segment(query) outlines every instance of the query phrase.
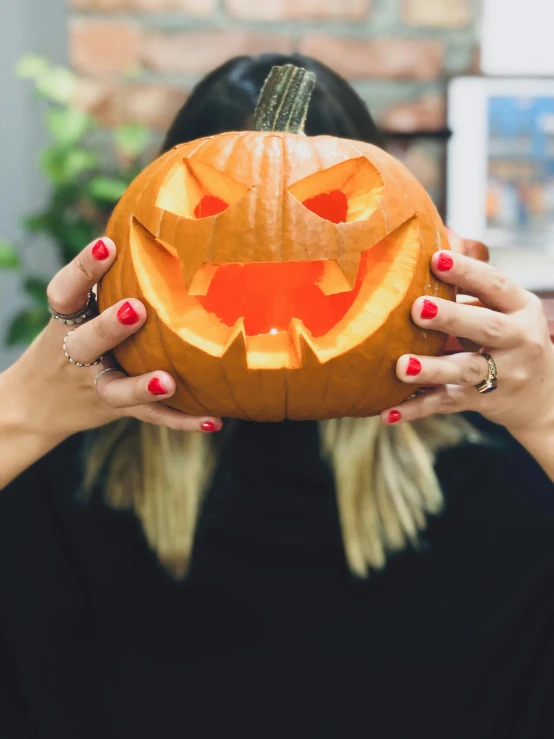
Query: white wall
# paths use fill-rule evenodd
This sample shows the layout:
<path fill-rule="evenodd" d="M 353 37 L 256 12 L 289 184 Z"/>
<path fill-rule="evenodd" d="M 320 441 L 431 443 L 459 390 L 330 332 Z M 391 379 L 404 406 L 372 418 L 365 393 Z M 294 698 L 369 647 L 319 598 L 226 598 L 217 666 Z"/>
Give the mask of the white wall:
<path fill-rule="evenodd" d="M 552 30 L 554 23 L 554 3 L 549 0 L 485 0 L 482 19 L 482 47 L 481 64 L 483 72 L 490 75 L 554 75 L 554 47 L 552 41 Z"/>
<path fill-rule="evenodd" d="M 40 209 L 44 201 L 47 185 L 37 172 L 37 154 L 45 138 L 40 108 L 28 84 L 14 78 L 14 68 L 19 58 L 28 51 L 45 55 L 57 62 L 64 62 L 66 54 L 66 25 L 64 0 L 0 0 L 0 237 L 23 241 L 19 222 L 22 216 Z M 19 290 L 19 281 L 15 275 L 0 271 L 0 371 L 13 361 L 19 352 L 3 347 L 4 334 L 8 320 L 22 305 L 24 299 Z M 51 273 L 54 267 L 53 252 L 47 243 L 34 243 L 25 249 L 25 260 L 38 273 Z"/>

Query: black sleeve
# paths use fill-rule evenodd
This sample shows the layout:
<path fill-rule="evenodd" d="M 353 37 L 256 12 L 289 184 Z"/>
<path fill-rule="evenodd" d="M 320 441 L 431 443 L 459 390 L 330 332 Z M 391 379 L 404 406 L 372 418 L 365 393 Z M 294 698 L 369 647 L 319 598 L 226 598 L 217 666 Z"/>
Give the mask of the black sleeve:
<path fill-rule="evenodd" d="M 2 629 L 0 633 L 0 736 L 4 739 L 34 739 L 38 737 L 38 733 L 33 724 L 29 708 L 26 704 L 21 690 L 16 667 Z"/>
<path fill-rule="evenodd" d="M 466 417 L 478 431 L 482 432 L 491 445 L 502 453 L 505 465 L 509 468 L 513 486 L 534 495 L 539 494 L 554 494 L 554 483 L 535 459 L 521 444 L 514 439 L 505 427 L 492 423 L 477 413 L 466 413 Z"/>

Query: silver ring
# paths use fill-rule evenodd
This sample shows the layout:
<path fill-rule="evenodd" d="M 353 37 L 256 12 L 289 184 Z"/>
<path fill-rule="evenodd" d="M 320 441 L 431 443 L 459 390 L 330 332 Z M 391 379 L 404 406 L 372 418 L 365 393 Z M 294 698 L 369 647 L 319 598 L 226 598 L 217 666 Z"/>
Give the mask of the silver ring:
<path fill-rule="evenodd" d="M 96 391 L 97 385 L 97 384 L 100 378 L 107 373 L 114 371 L 120 371 L 118 367 L 108 367 L 99 372 L 95 378 L 94 383 L 94 388 Z"/>
<path fill-rule="evenodd" d="M 91 317 L 97 314 L 97 302 L 95 293 L 91 290 L 89 293 L 86 305 L 83 308 L 76 312 L 71 314 L 64 314 L 57 312 L 49 303 L 48 307 L 49 311 L 53 318 L 63 324 L 68 325 L 80 324 L 86 319 Z"/>
<path fill-rule="evenodd" d="M 103 355 L 93 362 L 89 363 L 80 363 L 74 360 L 69 354 L 67 350 L 66 343 L 71 333 L 72 333 L 77 329 L 73 329 L 68 332 L 64 338 L 63 343 L 63 351 L 66 357 L 71 364 L 80 368 L 84 368 L 98 365 L 103 359 Z"/>
<path fill-rule="evenodd" d="M 487 378 L 475 386 L 476 389 L 479 393 L 484 394 L 494 391 L 498 386 L 498 369 L 495 360 L 486 352 L 482 349 L 479 353 L 487 360 L 488 366 L 488 373 Z"/>

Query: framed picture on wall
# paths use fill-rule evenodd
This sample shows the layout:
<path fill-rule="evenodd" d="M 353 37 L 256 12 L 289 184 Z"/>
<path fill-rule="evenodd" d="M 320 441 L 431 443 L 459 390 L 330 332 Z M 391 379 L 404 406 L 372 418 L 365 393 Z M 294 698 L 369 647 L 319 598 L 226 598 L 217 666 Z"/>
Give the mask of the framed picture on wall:
<path fill-rule="evenodd" d="M 459 77 L 451 80 L 448 87 L 448 124 L 452 135 L 448 143 L 446 212 L 448 224 L 460 234 L 483 241 L 491 248 L 491 260 L 526 288 L 540 292 L 554 290 L 554 79 L 538 78 L 507 78 Z"/>

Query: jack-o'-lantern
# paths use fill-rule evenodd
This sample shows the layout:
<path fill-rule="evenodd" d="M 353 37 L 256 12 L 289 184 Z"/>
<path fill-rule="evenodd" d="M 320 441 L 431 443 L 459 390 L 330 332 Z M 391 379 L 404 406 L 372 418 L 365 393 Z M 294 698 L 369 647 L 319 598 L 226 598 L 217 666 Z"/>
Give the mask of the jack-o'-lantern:
<path fill-rule="evenodd" d="M 161 157 L 135 179 L 113 213 L 107 232 L 119 248 L 116 262 L 101 284 L 100 305 L 102 310 L 127 296 L 140 298 L 149 313 L 145 326 L 115 350 L 117 360 L 131 376 L 163 368 L 173 375 L 178 389 L 168 404 L 185 412 L 256 420 L 305 419 L 372 415 L 405 399 L 414 390 L 395 378 L 396 358 L 406 352 L 436 354 L 442 350 L 446 336 L 417 328 L 410 318 L 411 303 L 421 294 L 453 298 L 453 290 L 433 277 L 429 265 L 434 250 L 448 247 L 445 230 L 433 204 L 419 183 L 400 163 L 376 146 L 327 136 L 306 137 L 302 132 L 314 80 L 313 74 L 291 66 L 275 68 L 264 86 L 256 114 L 256 130 L 216 135 L 178 146 Z"/>

